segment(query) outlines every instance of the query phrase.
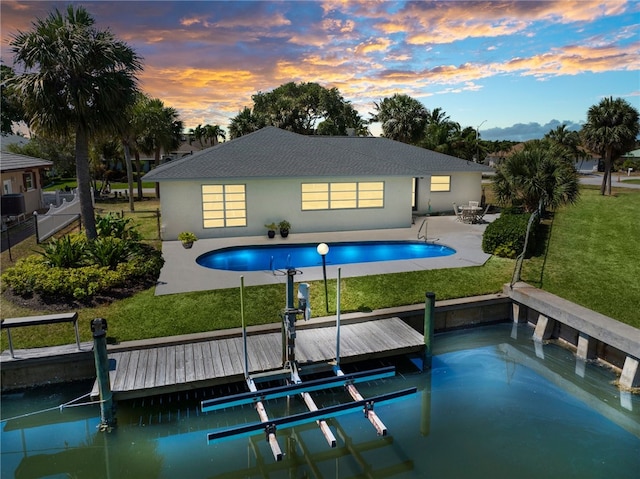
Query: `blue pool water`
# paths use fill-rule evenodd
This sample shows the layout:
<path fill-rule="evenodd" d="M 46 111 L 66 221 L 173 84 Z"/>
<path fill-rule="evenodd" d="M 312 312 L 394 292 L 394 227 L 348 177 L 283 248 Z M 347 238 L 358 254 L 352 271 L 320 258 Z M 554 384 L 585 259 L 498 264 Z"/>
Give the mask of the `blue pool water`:
<path fill-rule="evenodd" d="M 277 269 L 298 268 L 318 266 L 322 265 L 322 258 L 317 251 L 317 244 L 279 244 L 277 245 L 243 246 L 224 248 L 211 251 L 200 256 L 196 260 L 199 265 L 210 268 L 233 271 L 267 271 Z M 329 251 L 326 257 L 326 263 L 332 265 L 427 258 L 447 256 L 454 254 L 455 250 L 446 246 L 415 241 L 368 241 L 366 242 L 347 242 L 329 243 Z"/>

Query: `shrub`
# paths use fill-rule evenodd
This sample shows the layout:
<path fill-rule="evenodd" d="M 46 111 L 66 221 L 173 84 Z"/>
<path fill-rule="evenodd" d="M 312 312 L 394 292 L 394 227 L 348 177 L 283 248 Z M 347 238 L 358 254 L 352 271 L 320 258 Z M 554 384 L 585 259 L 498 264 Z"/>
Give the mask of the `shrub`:
<path fill-rule="evenodd" d="M 58 244 L 49 248 L 53 251 L 64 250 L 77 242 L 86 246 L 82 257 L 85 263 L 71 267 L 54 266 L 46 255 L 32 255 L 17 262 L 15 266 L 6 270 L 2 275 L 2 290 L 9 288 L 16 295 L 27 298 L 38 294 L 44 301 L 63 302 L 73 299 L 83 301 L 99 295 L 108 295 L 116 290 L 129 287 L 136 290 L 140 285 L 151 285 L 157 278 L 164 263 L 161 252 L 148 245 L 112 237 L 99 238 L 90 243 L 68 237 Z"/>
<path fill-rule="evenodd" d="M 79 234 L 70 234 L 57 239 L 53 239 L 46 243 L 42 246 L 43 250 L 40 254 L 42 255 L 46 264 L 52 267 L 73 268 L 81 266 L 84 262 L 86 249 L 86 240 L 84 236 Z"/>
<path fill-rule="evenodd" d="M 131 247 L 129 242 L 116 237 L 108 236 L 104 237 L 100 237 L 88 244 L 87 255 L 89 261 L 100 266 L 104 266 L 114 270 L 118 264 L 128 260 L 131 253 Z"/>
<path fill-rule="evenodd" d="M 521 253 L 525 243 L 526 232 L 530 214 L 503 214 L 500 217 L 488 225 L 483 235 L 482 248 L 485 253 L 494 254 L 501 257 L 514 258 Z M 527 255 L 534 250 L 536 242 L 537 222 L 532 229 L 531 236 L 529 240 Z"/>
<path fill-rule="evenodd" d="M 140 233 L 137 230 L 131 223 L 132 219 L 130 218 L 121 218 L 115 214 L 109 213 L 106 216 L 96 216 L 96 228 L 98 237 L 114 237 L 122 239 L 138 241 L 141 237 Z"/>

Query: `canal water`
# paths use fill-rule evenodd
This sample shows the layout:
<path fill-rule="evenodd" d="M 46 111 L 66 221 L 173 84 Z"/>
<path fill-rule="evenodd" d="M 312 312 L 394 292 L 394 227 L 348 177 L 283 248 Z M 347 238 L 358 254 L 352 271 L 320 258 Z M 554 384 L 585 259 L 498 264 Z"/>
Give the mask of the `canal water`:
<path fill-rule="evenodd" d="M 616 376 L 603 366 L 577 361 L 572 353 L 553 344 L 539 345 L 531 341 L 532 329 L 526 325 L 506 324 L 436 335 L 433 369 L 420 374 L 409 361 L 397 362 L 397 376 L 356 385 L 364 398 L 415 386 L 419 392 L 394 402 L 376 404 L 373 408 L 388 428 L 388 436 L 379 437 L 361 410 L 328 420 L 338 445 L 330 449 L 315 423 L 276 431 L 285 459 L 276 463 L 263 433 L 207 444 L 207 433 L 259 419 L 252 406 L 202 414 L 199 403 L 218 394 L 244 392 L 240 385 L 118 403 L 118 426 L 110 433 L 98 432 L 100 410 L 96 405 L 59 409 L 59 405 L 83 396 L 92 384 L 82 383 L 2 395 L 1 478 L 88 478 L 92 479 L 201 478 L 468 478 L 636 478 L 640 467 L 640 397 L 622 393 L 612 384 Z M 306 411 L 302 401 L 294 397 L 267 401 L 266 410 L 271 418 Z M 312 394 L 319 408 L 351 400 L 340 388 Z M 51 408 L 48 412 L 26 415 Z"/>

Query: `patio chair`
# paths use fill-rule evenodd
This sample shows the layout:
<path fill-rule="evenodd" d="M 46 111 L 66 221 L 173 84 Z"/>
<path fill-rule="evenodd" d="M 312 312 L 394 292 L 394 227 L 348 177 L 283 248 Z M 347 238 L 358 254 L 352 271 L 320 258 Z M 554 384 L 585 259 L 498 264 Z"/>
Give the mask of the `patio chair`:
<path fill-rule="evenodd" d="M 472 207 L 477 207 L 479 206 L 479 202 L 477 201 L 469 201 L 469 206 Z"/>
<path fill-rule="evenodd" d="M 462 212 L 458 209 L 458 207 L 456 203 L 453 203 L 453 209 L 456 216 L 456 220 L 462 222 L 463 220 L 462 216 Z"/>
<path fill-rule="evenodd" d="M 487 204 L 484 210 L 476 216 L 476 220 L 474 220 L 478 223 L 480 223 L 484 221 L 483 219 L 487 212 L 490 207 L 490 204 Z"/>

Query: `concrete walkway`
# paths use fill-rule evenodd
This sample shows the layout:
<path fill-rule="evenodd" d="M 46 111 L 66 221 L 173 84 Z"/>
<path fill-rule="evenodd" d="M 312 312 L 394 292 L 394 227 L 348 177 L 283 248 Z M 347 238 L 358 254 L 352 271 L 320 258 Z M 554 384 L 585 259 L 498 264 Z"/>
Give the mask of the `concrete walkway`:
<path fill-rule="evenodd" d="M 278 236 L 271 240 L 265 236 L 210 239 L 202 239 L 194 243 L 192 249 L 184 249 L 180 241 L 164 241 L 162 247 L 165 263 L 160 274 L 155 294 L 160 295 L 239 287 L 242 275 L 246 286 L 286 283 L 286 277 L 269 271 L 239 272 L 216 270 L 203 267 L 196 263 L 197 257 L 212 250 L 232 246 L 276 244 L 283 243 L 307 243 L 318 244 L 324 242 L 331 246 L 331 242 L 389 240 L 417 240 L 419 230 L 426 219 L 428 241 L 453 248 L 457 253 L 444 257 L 341 265 L 341 278 L 435 269 L 484 265 L 491 255 L 482 252 L 481 246 L 483 233 L 487 225 L 498 216 L 487 213 L 484 224 L 462 224 L 453 216 L 417 217 L 412 228 L 320 233 L 292 233 L 285 240 Z M 301 275 L 295 278 L 296 282 L 322 280 L 322 266 L 304 268 Z M 334 280 L 337 276 L 337 265 L 327 265 L 327 277 Z"/>

